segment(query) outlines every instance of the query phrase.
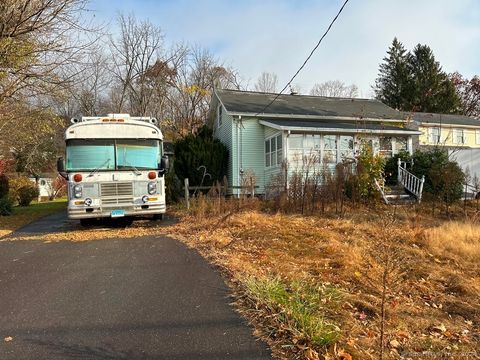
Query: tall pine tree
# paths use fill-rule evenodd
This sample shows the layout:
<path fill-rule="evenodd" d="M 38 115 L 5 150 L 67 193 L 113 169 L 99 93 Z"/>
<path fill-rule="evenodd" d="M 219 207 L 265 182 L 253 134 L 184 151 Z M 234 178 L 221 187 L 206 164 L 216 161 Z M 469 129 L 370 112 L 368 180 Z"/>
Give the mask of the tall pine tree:
<path fill-rule="evenodd" d="M 403 109 L 406 103 L 410 102 L 411 88 L 411 83 L 410 74 L 408 66 L 408 54 L 402 43 L 395 37 L 391 46 L 387 52 L 387 56 L 383 59 L 384 63 L 380 64 L 378 77 L 374 89 L 376 96 L 376 98 L 393 108 L 401 110 Z"/>
<path fill-rule="evenodd" d="M 417 45 L 412 53 L 406 51 L 401 42 L 395 37 L 388 51 L 383 63 L 379 66 L 379 74 L 374 87 L 375 94 L 377 99 L 398 110 L 409 111 L 444 113 L 458 113 L 460 106 L 460 101 L 456 93 L 454 84 L 442 70 L 440 64 L 436 61 L 432 51 L 427 45 Z"/>
<path fill-rule="evenodd" d="M 460 105 L 459 97 L 457 96 L 453 82 L 449 79 L 446 73 L 442 71 L 440 64 L 436 61 L 432 50 L 426 45 L 420 45 L 419 43 L 408 57 L 409 70 L 413 81 L 411 104 L 407 104 L 407 110 L 440 113 L 454 113 L 458 112 Z"/>

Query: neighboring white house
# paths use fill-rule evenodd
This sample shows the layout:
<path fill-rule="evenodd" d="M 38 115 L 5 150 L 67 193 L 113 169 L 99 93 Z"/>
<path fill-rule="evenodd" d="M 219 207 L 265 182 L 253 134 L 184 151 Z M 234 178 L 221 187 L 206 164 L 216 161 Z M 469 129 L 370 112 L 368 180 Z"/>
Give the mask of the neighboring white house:
<path fill-rule="evenodd" d="M 38 186 L 39 191 L 39 195 L 38 200 L 48 200 L 50 197 L 52 193 L 53 189 L 53 182 L 55 178 L 53 175 L 43 175 L 38 178 L 32 177 L 28 179 Z"/>

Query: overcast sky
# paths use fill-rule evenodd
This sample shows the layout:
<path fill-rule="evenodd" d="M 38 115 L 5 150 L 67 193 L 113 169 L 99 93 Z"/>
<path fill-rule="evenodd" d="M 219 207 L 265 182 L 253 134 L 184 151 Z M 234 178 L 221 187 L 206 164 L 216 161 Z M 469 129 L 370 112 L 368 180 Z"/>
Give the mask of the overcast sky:
<path fill-rule="evenodd" d="M 238 70 L 243 79 L 251 88 L 262 71 L 274 72 L 278 75 L 280 88 L 284 86 L 312 49 L 342 4 L 344 0 L 216 0 L 92 0 L 90 7 L 99 21 L 114 21 L 119 13 L 133 13 L 138 19 L 147 19 L 161 27 L 168 43 L 181 42 L 196 44 L 208 49 L 226 64 Z M 395 36 L 410 50 L 418 43 L 430 45 L 445 72 L 457 71 L 469 77 L 480 73 L 480 0 L 350 0 L 343 12 L 322 44 L 294 83 L 306 94 L 315 83 L 337 79 L 349 84 L 357 84 L 361 97 L 372 97 L 371 87 L 378 73 L 378 66 Z"/>

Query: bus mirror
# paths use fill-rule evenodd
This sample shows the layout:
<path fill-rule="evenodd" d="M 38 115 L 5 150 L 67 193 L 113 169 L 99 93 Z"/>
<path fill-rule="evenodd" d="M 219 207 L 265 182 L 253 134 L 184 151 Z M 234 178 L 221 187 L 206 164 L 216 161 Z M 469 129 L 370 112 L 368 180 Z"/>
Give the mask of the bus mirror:
<path fill-rule="evenodd" d="M 168 156 L 164 155 L 163 155 L 161 159 L 160 168 L 161 171 L 163 171 L 163 173 L 167 173 L 169 170 L 169 160 Z"/>
<path fill-rule="evenodd" d="M 65 171 L 65 164 L 64 159 L 63 157 L 59 157 L 57 160 L 57 170 L 61 176 L 67 179 L 67 175 Z"/>

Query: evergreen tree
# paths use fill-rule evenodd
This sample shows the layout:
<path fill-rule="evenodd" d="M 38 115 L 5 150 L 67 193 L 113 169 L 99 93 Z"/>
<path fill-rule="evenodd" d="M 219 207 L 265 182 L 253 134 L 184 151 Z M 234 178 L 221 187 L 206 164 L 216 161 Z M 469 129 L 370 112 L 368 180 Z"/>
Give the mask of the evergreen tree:
<path fill-rule="evenodd" d="M 207 186 L 212 185 L 217 181 L 222 181 L 227 172 L 228 160 L 228 150 L 225 145 L 217 139 L 213 138 L 213 131 L 204 125 L 195 135 L 190 134 L 174 143 L 174 150 L 175 156 L 174 163 L 174 170 L 179 179 L 188 178 L 191 186 L 200 186 L 204 172 L 203 169 L 197 170 L 201 165 L 205 166 L 207 172 L 211 176 L 204 179 L 203 184 Z"/>
<path fill-rule="evenodd" d="M 411 102 L 406 104 L 404 110 L 410 110 L 426 112 L 443 113 L 453 113 L 458 112 L 460 106 L 460 102 L 453 83 L 448 77 L 446 73 L 442 71 L 440 64 L 436 61 L 432 51 L 427 45 L 422 45 L 418 44 L 414 49 L 412 53 L 408 55 L 408 67 L 413 81 Z"/>
<path fill-rule="evenodd" d="M 387 56 L 383 59 L 384 63 L 380 64 L 378 77 L 374 89 L 377 99 L 395 109 L 403 110 L 406 104 L 410 102 L 409 97 L 411 93 L 411 78 L 408 66 L 408 54 L 402 43 L 396 38 L 394 38 L 392 44 L 387 52 Z"/>
<path fill-rule="evenodd" d="M 460 102 L 454 84 L 442 70 L 440 64 L 436 61 L 432 51 L 427 45 L 418 44 L 411 53 L 406 51 L 401 42 L 395 37 L 379 70 L 374 89 L 377 99 L 396 109 L 404 111 L 432 112 L 437 113 L 458 113 L 460 108 Z"/>

